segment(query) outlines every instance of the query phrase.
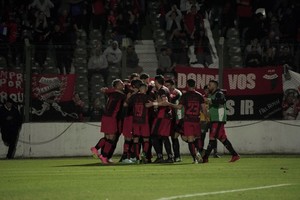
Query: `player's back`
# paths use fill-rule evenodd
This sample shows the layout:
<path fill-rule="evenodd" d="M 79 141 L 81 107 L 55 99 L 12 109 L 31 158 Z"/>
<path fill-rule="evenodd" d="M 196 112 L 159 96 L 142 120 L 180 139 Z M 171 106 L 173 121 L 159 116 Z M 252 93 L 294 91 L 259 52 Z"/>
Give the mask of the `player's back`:
<path fill-rule="evenodd" d="M 185 120 L 196 122 L 200 121 L 199 120 L 199 115 L 201 108 L 201 104 L 205 102 L 204 101 L 203 97 L 200 92 L 194 91 L 189 91 L 184 94 L 183 95 L 180 102 L 184 106 L 185 112 Z"/>

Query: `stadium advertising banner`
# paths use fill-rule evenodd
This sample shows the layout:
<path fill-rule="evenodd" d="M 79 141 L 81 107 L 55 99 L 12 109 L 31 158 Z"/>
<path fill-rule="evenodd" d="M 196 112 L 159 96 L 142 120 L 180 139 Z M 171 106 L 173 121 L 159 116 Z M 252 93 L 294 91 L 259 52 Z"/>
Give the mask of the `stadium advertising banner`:
<path fill-rule="evenodd" d="M 228 118 L 230 120 L 246 120 L 269 119 L 282 119 L 282 109 L 283 87 L 282 77 L 283 71 L 283 67 L 267 67 L 265 68 L 253 68 L 231 69 L 224 69 L 223 78 L 223 88 L 226 92 L 227 102 L 226 102 Z M 203 93 L 203 87 L 211 80 L 218 80 L 218 70 L 216 69 L 195 68 L 187 67 L 177 67 L 176 70 L 178 74 L 178 88 L 182 90 L 186 90 L 186 80 L 190 78 L 196 80 L 196 89 Z"/>
<path fill-rule="evenodd" d="M 20 110 L 23 104 L 24 97 L 23 90 L 23 74 L 12 71 L 0 70 L 0 103 L 2 103 L 8 98 L 10 98 L 18 105 L 19 109 Z"/>
<path fill-rule="evenodd" d="M 76 76 L 73 74 L 69 75 L 32 75 L 32 121 L 54 121 L 70 119 L 77 119 L 78 117 L 76 113 L 74 108 L 73 97 L 75 84 L 75 80 Z"/>

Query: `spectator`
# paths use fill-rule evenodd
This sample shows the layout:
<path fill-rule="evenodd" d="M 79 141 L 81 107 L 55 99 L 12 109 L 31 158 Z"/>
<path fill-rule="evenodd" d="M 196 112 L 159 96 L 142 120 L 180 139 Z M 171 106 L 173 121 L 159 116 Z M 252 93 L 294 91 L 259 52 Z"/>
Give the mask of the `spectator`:
<path fill-rule="evenodd" d="M 262 53 L 261 47 L 257 38 L 255 38 L 251 40 L 250 44 L 247 45 L 245 51 L 246 55 L 252 51 L 252 48 L 253 46 L 256 47 L 257 52 L 260 54 Z"/>
<path fill-rule="evenodd" d="M 121 58 L 122 60 L 122 51 L 120 50 L 118 46 L 118 42 L 116 41 L 112 41 L 114 42 L 111 42 L 110 46 L 109 46 L 105 49 L 104 53 L 103 53 L 106 58 L 109 65 L 112 66 L 110 65 L 116 66 L 120 66 Z"/>
<path fill-rule="evenodd" d="M 29 10 L 31 8 L 36 8 L 39 12 L 43 12 L 47 18 L 50 18 L 50 9 L 54 7 L 54 4 L 50 1 L 52 0 L 33 0 L 33 2 L 28 6 Z"/>
<path fill-rule="evenodd" d="M 205 37 L 204 31 L 200 31 L 198 34 L 196 31 L 195 36 L 195 49 L 194 51 L 197 59 L 197 63 L 198 63 L 204 66 L 204 67 L 208 67 L 209 65 L 213 63 L 211 54 L 209 46 L 209 40 L 206 35 Z"/>
<path fill-rule="evenodd" d="M 261 54 L 259 54 L 259 53 L 256 46 L 252 46 L 251 49 L 251 51 L 246 55 L 245 62 L 246 67 L 258 67 L 262 65 L 262 61 Z"/>
<path fill-rule="evenodd" d="M 39 65 L 40 68 L 43 69 L 43 66 L 47 56 L 47 54 L 49 38 L 50 31 L 48 25 L 45 14 L 42 12 L 41 11 L 36 19 L 34 34 L 35 54 L 35 59 Z"/>
<path fill-rule="evenodd" d="M 173 65 L 172 61 L 171 56 L 170 56 L 172 52 L 170 48 L 162 48 L 161 50 L 161 54 L 159 55 L 158 62 L 158 69 L 156 70 L 156 74 L 159 75 L 165 75 L 167 73 L 175 73 L 174 69 L 175 65 Z"/>
<path fill-rule="evenodd" d="M 126 74 L 129 75 L 133 73 L 141 73 L 143 71 L 142 67 L 139 66 L 139 59 L 137 53 L 136 54 L 134 46 L 130 45 L 127 48 L 126 65 Z"/>
<path fill-rule="evenodd" d="M 180 30 L 182 29 L 181 24 L 182 16 L 181 12 L 177 7 L 176 5 L 173 5 L 171 10 L 166 14 L 166 31 L 170 34 L 176 29 Z"/>
<path fill-rule="evenodd" d="M 292 89 L 289 89 L 285 92 L 286 94 L 284 98 L 282 106 L 283 110 L 283 119 L 288 120 L 294 120 L 296 117 L 295 108 L 296 105 L 297 91 Z"/>
<path fill-rule="evenodd" d="M 52 35 L 52 43 L 54 46 L 55 53 L 56 57 L 56 64 L 59 70 L 60 75 L 61 74 L 64 74 L 64 68 L 67 74 L 69 74 L 71 69 L 72 55 L 70 52 L 70 43 L 68 42 L 69 38 L 67 34 L 60 31 L 60 27 L 57 23 L 57 25 L 55 25 L 53 34 Z"/>
<path fill-rule="evenodd" d="M 7 23 L 3 20 L 5 19 L 1 19 L 0 30 L 0 56 L 3 56 L 5 59 L 8 67 L 8 61 L 9 63 L 8 56 L 9 45 L 8 42 L 8 30 Z"/>
<path fill-rule="evenodd" d="M 187 13 L 184 17 L 184 28 L 187 33 L 189 36 L 190 38 L 192 34 L 195 30 L 196 17 L 201 17 L 196 15 L 198 15 L 197 13 L 197 9 L 195 5 L 192 5 L 191 10 L 191 11 Z"/>
<path fill-rule="evenodd" d="M 109 73 L 108 66 L 108 62 L 106 56 L 103 54 L 100 46 L 96 47 L 94 55 L 91 56 L 88 63 L 88 75 L 90 78 L 92 74 L 97 73 L 102 75 L 104 79 L 105 84 L 108 85 L 107 80 Z"/>
<path fill-rule="evenodd" d="M 96 29 L 101 29 L 102 35 L 104 38 L 107 27 L 107 23 L 106 8 L 106 1 L 104 0 L 93 0 L 92 5 L 93 18 L 92 20 L 93 24 L 93 28 Z"/>
<path fill-rule="evenodd" d="M 282 65 L 286 64 L 290 66 L 293 66 L 293 56 L 289 46 L 287 45 L 281 45 L 278 53 L 277 58 L 276 64 L 278 65 Z"/>
<path fill-rule="evenodd" d="M 185 15 L 192 10 L 192 8 L 194 5 L 196 9 L 196 13 L 200 8 L 200 5 L 194 0 L 180 0 L 180 11 L 181 11 L 183 15 Z"/>
<path fill-rule="evenodd" d="M 246 28 L 249 23 L 250 25 L 252 14 L 253 16 L 252 9 L 252 0 L 236 0 L 237 4 L 237 15 L 239 22 L 239 26 L 240 34 L 242 33 L 245 28 Z"/>
<path fill-rule="evenodd" d="M 276 63 L 275 57 L 276 53 L 276 48 L 274 47 L 267 47 L 265 48 L 264 48 L 262 56 L 262 64 L 265 66 L 274 66 Z"/>

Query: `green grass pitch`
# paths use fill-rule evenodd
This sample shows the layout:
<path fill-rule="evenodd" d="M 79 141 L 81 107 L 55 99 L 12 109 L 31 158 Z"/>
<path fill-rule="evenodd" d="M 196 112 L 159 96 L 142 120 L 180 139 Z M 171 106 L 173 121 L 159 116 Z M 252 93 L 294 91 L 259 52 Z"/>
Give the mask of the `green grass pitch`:
<path fill-rule="evenodd" d="M 165 197 L 165 199 L 206 199 L 213 200 L 227 199 L 234 200 L 238 199 L 249 200 L 263 200 L 267 199 L 290 200 L 300 199 L 300 156 L 295 155 L 291 156 L 281 155 L 279 156 L 242 156 L 241 160 L 234 163 L 228 163 L 230 156 L 224 156 L 221 158 L 211 158 L 209 163 L 203 164 L 191 164 L 192 159 L 188 156 L 183 157 L 183 163 L 169 164 L 126 165 L 116 164 L 105 166 L 101 165 L 100 161 L 89 157 L 85 158 L 37 159 L 0 160 L 0 199 L 7 200 L 57 199 L 72 200 L 78 199 L 99 200 L 130 200 L 134 199 L 145 200 L 156 200 Z M 273 185 L 288 184 L 277 188 Z M 114 160 L 119 159 L 116 156 Z M 266 188 L 263 186 L 271 186 Z"/>

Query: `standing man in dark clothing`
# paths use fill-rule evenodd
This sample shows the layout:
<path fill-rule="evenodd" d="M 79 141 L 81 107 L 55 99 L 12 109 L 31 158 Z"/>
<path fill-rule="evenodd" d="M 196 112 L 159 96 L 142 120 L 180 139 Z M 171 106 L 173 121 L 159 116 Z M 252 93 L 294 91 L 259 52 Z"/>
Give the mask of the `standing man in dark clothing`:
<path fill-rule="evenodd" d="M 22 123 L 22 119 L 21 115 L 17 109 L 17 108 L 13 106 L 13 101 L 9 98 L 5 103 L 3 107 L 0 107 L 0 125 L 1 129 L 2 139 L 5 145 L 9 147 L 8 152 L 6 158 L 9 159 L 13 159 L 15 152 L 19 133 Z"/>

